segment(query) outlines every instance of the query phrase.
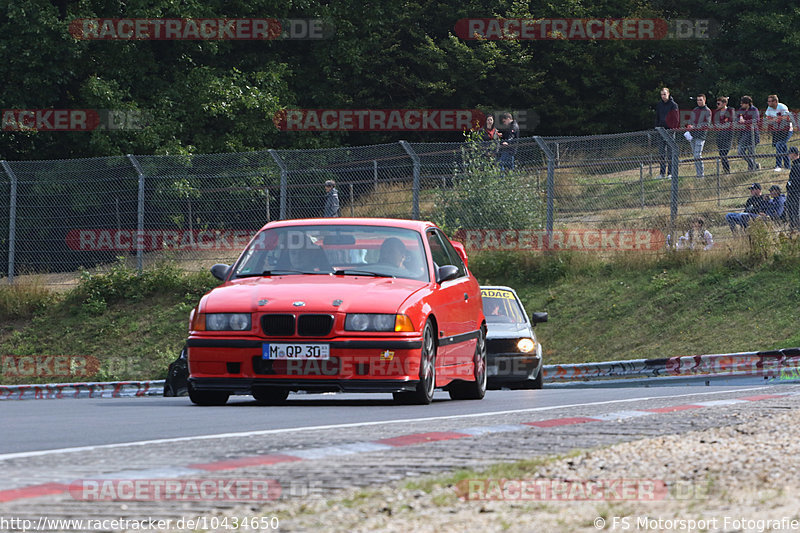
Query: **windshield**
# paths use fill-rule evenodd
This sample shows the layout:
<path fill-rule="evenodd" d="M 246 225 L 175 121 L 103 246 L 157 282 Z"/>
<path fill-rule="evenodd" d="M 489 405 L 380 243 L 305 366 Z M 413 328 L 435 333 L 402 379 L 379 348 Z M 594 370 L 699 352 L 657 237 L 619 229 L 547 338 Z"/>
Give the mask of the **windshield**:
<path fill-rule="evenodd" d="M 347 225 L 308 225 L 266 229 L 259 233 L 237 262 L 233 278 L 266 275 L 321 274 L 385 276 L 430 281 L 429 273 L 421 237 L 415 230 L 390 227 Z"/>
<path fill-rule="evenodd" d="M 525 316 L 513 292 L 507 290 L 491 289 L 482 289 L 481 291 L 484 313 L 487 323 L 526 323 Z"/>

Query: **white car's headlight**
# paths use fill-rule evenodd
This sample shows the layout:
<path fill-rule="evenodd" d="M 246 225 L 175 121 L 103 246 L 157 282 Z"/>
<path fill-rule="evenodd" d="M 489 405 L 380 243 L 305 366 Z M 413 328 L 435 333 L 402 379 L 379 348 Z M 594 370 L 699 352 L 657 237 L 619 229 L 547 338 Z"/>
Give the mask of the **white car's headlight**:
<path fill-rule="evenodd" d="M 517 346 L 520 352 L 527 353 L 532 351 L 535 347 L 535 343 L 532 339 L 528 338 L 523 338 L 518 341 Z"/>
<path fill-rule="evenodd" d="M 396 314 L 368 314 L 360 313 L 358 314 L 347 314 L 345 321 L 345 330 L 352 331 L 395 331 Z"/>
<path fill-rule="evenodd" d="M 251 315 L 248 313 L 208 313 L 206 316 L 206 330 L 211 331 L 246 331 L 251 329 Z"/>

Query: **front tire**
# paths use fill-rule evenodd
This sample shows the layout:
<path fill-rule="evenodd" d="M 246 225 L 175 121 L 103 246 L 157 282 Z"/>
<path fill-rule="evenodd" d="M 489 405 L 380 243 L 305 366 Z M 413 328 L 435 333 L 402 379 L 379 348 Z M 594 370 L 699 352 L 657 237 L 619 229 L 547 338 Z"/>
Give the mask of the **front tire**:
<path fill-rule="evenodd" d="M 399 392 L 393 393 L 393 397 L 396 402 L 404 404 L 423 405 L 427 405 L 431 403 L 433 399 L 435 387 L 435 371 L 436 347 L 433 327 L 429 319 L 424 327 L 420 361 L 420 379 L 415 391 L 411 392 Z"/>
<path fill-rule="evenodd" d="M 474 363 L 474 381 L 464 382 L 462 381 L 451 384 L 449 391 L 451 399 L 458 400 L 479 400 L 484 398 L 487 386 L 487 370 L 486 366 L 487 350 L 485 340 L 485 326 L 482 326 L 477 340 L 473 363 Z"/>
<path fill-rule="evenodd" d="M 194 388 L 191 382 L 189 382 L 188 391 L 190 399 L 194 404 L 202 406 L 221 406 L 226 404 L 231 394 L 225 391 L 199 391 Z"/>

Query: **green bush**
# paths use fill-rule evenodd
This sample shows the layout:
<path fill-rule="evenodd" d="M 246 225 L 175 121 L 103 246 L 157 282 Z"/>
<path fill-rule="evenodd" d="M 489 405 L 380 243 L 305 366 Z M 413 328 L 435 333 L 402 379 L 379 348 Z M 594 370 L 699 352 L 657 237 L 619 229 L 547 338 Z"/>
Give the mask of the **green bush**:
<path fill-rule="evenodd" d="M 480 141 L 476 132 L 468 134 L 462 149 L 463 168 L 454 170 L 452 185 L 440 188 L 435 195 L 434 221 L 450 235 L 462 229 L 488 229 L 492 228 L 515 229 L 540 229 L 544 224 L 544 198 L 530 181 L 530 177 L 516 171 L 505 171 L 499 167 L 494 157 L 493 145 Z"/>

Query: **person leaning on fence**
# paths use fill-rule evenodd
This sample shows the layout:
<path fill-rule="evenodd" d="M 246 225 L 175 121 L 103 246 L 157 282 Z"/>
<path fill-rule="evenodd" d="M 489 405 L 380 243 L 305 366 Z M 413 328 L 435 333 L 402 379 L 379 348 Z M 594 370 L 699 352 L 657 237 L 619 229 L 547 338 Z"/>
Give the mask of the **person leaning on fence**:
<path fill-rule="evenodd" d="M 712 127 L 716 132 L 716 144 L 724 174 L 730 174 L 730 166 L 728 156 L 732 146 L 733 132 L 732 132 L 734 112 L 732 108 L 727 107 L 728 97 L 721 96 L 716 99 L 716 108 L 712 114 Z"/>
<path fill-rule="evenodd" d="M 696 247 L 702 246 L 704 251 L 712 249 L 714 244 L 712 235 L 708 230 L 704 228 L 704 222 L 703 218 L 698 218 L 693 221 L 692 226 L 684 235 L 680 236 L 676 245 L 676 249 L 696 249 Z"/>
<path fill-rule="evenodd" d="M 762 195 L 761 185 L 758 183 L 754 183 L 748 187 L 751 196 L 747 199 L 743 212 L 735 213 L 727 213 L 725 218 L 732 232 L 736 234 L 736 226 L 740 226 L 744 229 L 746 229 L 750 220 L 757 218 L 762 214 L 767 212 L 768 201 Z"/>
<path fill-rule="evenodd" d="M 670 95 L 670 91 L 668 87 L 663 87 L 660 92 L 661 99 L 656 106 L 656 110 L 655 127 L 661 127 L 669 130 L 673 130 L 679 126 L 679 109 L 678 105 Z M 660 176 L 659 174 L 658 179 L 671 178 L 673 174 L 673 151 L 670 146 L 663 138 L 659 138 Z M 673 139 L 675 138 L 674 132 L 669 132 Z M 665 174 L 668 168 L 668 172 L 665 176 Z"/>
<path fill-rule="evenodd" d="M 507 170 L 514 170 L 515 158 L 518 148 L 519 130 L 519 126 L 510 113 L 504 112 L 499 115 L 500 125 L 499 131 L 500 141 L 498 159 L 500 167 Z"/>
<path fill-rule="evenodd" d="M 323 211 L 323 217 L 340 217 L 340 207 L 339 203 L 338 192 L 335 187 L 335 183 L 332 179 L 325 182 L 325 191 Z"/>
<path fill-rule="evenodd" d="M 749 171 L 759 170 L 760 166 L 755 160 L 755 148 L 760 142 L 760 135 L 759 131 L 760 119 L 760 114 L 758 109 L 753 105 L 753 101 L 750 96 L 744 95 L 740 101 L 740 108 L 737 113 L 737 120 L 736 127 L 739 131 L 738 136 L 738 146 L 737 153 L 747 161 Z"/>
<path fill-rule="evenodd" d="M 791 161 L 789 179 L 786 185 L 787 197 L 785 207 L 791 231 L 800 231 L 800 151 L 797 147 L 793 146 L 788 149 L 788 156 Z"/>
<path fill-rule="evenodd" d="M 702 159 L 702 152 L 706 139 L 708 129 L 711 123 L 711 111 L 706 105 L 706 98 L 705 94 L 699 94 L 696 98 L 697 106 L 693 109 L 690 122 L 686 125 L 689 143 L 692 150 L 696 168 L 697 178 L 704 178 L 704 167 Z"/>
<path fill-rule="evenodd" d="M 778 101 L 778 96 L 773 94 L 768 96 L 768 105 L 764 113 L 765 119 L 768 119 L 768 128 L 772 133 L 772 144 L 776 150 L 776 166 L 774 170 L 779 173 L 783 168 L 790 169 L 790 162 L 787 152 L 787 143 L 793 133 L 793 128 L 791 119 L 788 108 L 786 105 Z"/>

